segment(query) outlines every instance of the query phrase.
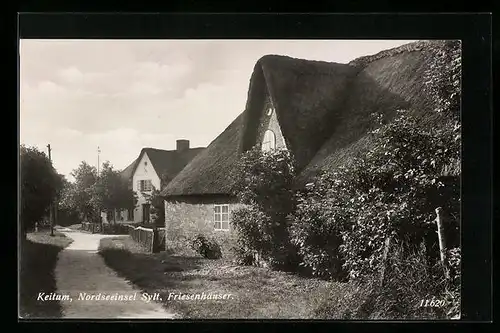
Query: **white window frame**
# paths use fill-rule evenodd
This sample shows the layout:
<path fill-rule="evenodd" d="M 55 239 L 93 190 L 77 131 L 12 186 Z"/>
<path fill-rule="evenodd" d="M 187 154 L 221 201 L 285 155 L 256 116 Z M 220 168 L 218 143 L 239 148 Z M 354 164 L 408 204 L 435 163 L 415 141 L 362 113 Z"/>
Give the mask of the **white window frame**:
<path fill-rule="evenodd" d="M 214 230 L 219 231 L 228 231 L 230 230 L 229 223 L 230 223 L 229 218 L 229 205 L 227 204 L 215 204 L 214 207 Z"/>
<path fill-rule="evenodd" d="M 265 131 L 263 140 L 262 145 L 262 150 L 265 151 L 269 151 L 276 148 L 276 136 L 274 132 L 268 129 L 268 130 Z"/>
<path fill-rule="evenodd" d="M 148 192 L 152 191 L 153 187 L 152 184 L 152 180 L 148 179 L 146 180 L 140 180 L 139 182 L 140 186 L 139 190 L 142 192 Z"/>

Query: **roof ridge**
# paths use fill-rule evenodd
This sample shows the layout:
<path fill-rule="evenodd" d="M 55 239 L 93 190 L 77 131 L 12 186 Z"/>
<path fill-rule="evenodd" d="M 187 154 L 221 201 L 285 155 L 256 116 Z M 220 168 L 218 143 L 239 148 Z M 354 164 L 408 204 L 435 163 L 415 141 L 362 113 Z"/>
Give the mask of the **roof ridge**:
<path fill-rule="evenodd" d="M 401 53 L 408 52 L 414 52 L 421 51 L 427 46 L 432 44 L 436 44 L 443 41 L 439 40 L 418 40 L 413 42 L 409 42 L 393 48 L 382 50 L 376 53 L 369 55 L 361 56 L 350 61 L 346 64 L 353 66 L 357 66 L 364 67 L 373 62 L 380 59 L 388 57 L 395 56 Z"/>

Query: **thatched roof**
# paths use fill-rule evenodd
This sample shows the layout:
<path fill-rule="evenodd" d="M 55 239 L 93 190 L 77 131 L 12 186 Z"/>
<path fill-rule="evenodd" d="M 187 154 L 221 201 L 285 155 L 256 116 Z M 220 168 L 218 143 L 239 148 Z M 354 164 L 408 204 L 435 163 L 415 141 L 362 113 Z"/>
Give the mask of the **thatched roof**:
<path fill-rule="evenodd" d="M 355 155 L 362 155 L 369 147 L 372 142 L 368 133 L 374 125 L 374 120 L 370 114 L 377 113 L 382 114 L 386 122 L 391 120 L 395 116 L 398 109 L 410 109 L 423 121 L 432 124 L 434 120 L 431 102 L 425 91 L 425 74 L 430 68 L 431 56 L 429 52 L 431 47 L 440 46 L 441 41 L 410 43 L 390 50 L 386 50 L 372 56 L 363 57 L 355 60 L 349 64 L 361 69 L 356 79 L 350 90 L 349 95 L 344 106 L 339 125 L 298 178 L 297 185 L 302 186 L 306 182 L 310 181 L 321 171 L 334 168 L 348 162 Z"/>
<path fill-rule="evenodd" d="M 131 181 L 139 162 L 142 158 L 144 154 L 147 154 L 153 167 L 161 180 L 167 183 L 175 177 L 196 155 L 205 149 L 202 147 L 185 149 L 181 151 L 175 150 L 163 150 L 149 147 L 142 149 L 137 159 L 121 172 L 122 177 Z"/>
<path fill-rule="evenodd" d="M 332 129 L 337 126 L 342 107 L 350 85 L 357 72 L 353 67 L 343 64 L 306 60 L 274 55 L 269 55 L 261 58 L 256 64 L 251 78 L 244 122 L 242 151 L 249 149 L 256 143 L 256 131 L 262 111 L 262 103 L 265 91 L 268 90 L 276 112 L 287 147 L 293 153 L 299 170 L 307 164 L 331 133 Z"/>
<path fill-rule="evenodd" d="M 237 117 L 235 121 L 181 172 L 166 188 L 163 192 L 165 196 L 217 194 L 228 194 L 232 185 L 230 173 L 241 152 L 251 148 L 256 142 L 256 132 L 263 109 L 264 97 L 269 94 L 275 108 L 277 117 L 287 146 L 293 153 L 298 163 L 299 168 L 305 166 L 329 135 L 339 113 L 351 79 L 357 70 L 347 65 L 317 61 L 310 61 L 275 55 L 267 55 L 258 60 L 254 68 L 250 81 L 248 97 L 245 111 Z"/>
<path fill-rule="evenodd" d="M 292 152 L 297 162 L 298 184 L 302 185 L 321 171 L 338 165 L 346 161 L 354 154 L 361 153 L 369 141 L 366 135 L 372 125 L 370 115 L 375 112 L 383 114 L 387 121 L 394 116 L 397 109 L 406 108 L 418 110 L 423 115 L 430 115 L 430 104 L 424 92 L 424 74 L 429 68 L 429 46 L 436 47 L 441 41 L 411 43 L 370 56 L 359 58 L 347 64 L 332 63 L 306 60 L 274 55 L 263 56 L 256 64 L 251 77 L 246 108 L 227 129 L 177 175 L 163 192 L 164 196 L 219 194 L 228 194 L 232 185 L 230 172 L 240 153 L 249 149 L 256 143 L 258 126 L 266 92 L 270 95 L 288 149 Z"/>
<path fill-rule="evenodd" d="M 125 180 L 128 181 L 132 181 L 133 173 L 134 168 L 135 170 L 135 165 L 138 161 L 138 159 L 135 159 L 134 161 L 130 163 L 127 167 L 120 172 L 121 177 Z"/>
<path fill-rule="evenodd" d="M 161 194 L 170 196 L 181 195 L 216 194 L 228 194 L 232 185 L 231 176 L 231 171 L 239 155 L 241 143 L 243 119 L 243 112 L 215 139 L 210 143 L 206 149 L 201 152 L 171 181 Z"/>

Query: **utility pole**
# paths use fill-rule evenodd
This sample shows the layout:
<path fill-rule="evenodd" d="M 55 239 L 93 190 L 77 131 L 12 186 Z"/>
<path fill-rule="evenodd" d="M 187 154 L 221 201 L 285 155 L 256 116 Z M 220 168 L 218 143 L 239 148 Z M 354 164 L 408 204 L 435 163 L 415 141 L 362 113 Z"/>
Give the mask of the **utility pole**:
<path fill-rule="evenodd" d="M 97 176 L 99 177 L 100 160 L 100 148 L 98 145 L 97 150 Z"/>
<path fill-rule="evenodd" d="M 100 169 L 100 153 L 101 151 L 99 145 L 97 148 L 97 177 L 98 181 L 99 179 L 100 173 L 99 175 Z M 103 223 L 101 213 L 102 215 L 102 211 L 101 208 L 98 208 L 99 223 L 101 227 L 101 232 L 102 230 L 102 225 Z"/>
<path fill-rule="evenodd" d="M 54 220 L 53 211 L 54 205 L 52 201 L 50 204 L 49 211 L 49 215 L 51 230 L 51 236 L 54 236 Z M 50 144 L 47 145 L 48 151 L 48 157 L 51 165 L 52 165 L 51 154 L 51 148 Z"/>

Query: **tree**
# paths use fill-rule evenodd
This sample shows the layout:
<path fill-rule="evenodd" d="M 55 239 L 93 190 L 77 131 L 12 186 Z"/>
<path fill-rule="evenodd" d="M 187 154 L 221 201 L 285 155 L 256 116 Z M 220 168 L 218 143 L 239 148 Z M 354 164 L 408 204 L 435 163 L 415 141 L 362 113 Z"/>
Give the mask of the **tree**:
<path fill-rule="evenodd" d="M 100 212 L 107 211 L 127 209 L 135 207 L 137 199 L 133 190 L 129 188 L 126 180 L 122 178 L 119 171 L 115 170 L 109 161 L 104 162 L 99 174 L 94 166 L 90 166 L 87 162 L 82 161 L 78 168 L 72 171 L 72 175 L 75 179 L 74 183 L 67 183 L 64 189 L 61 200 L 61 207 L 70 214 L 77 213 L 81 221 L 96 222 L 100 221 Z"/>
<path fill-rule="evenodd" d="M 164 199 L 161 195 L 161 191 L 157 189 L 153 186 L 153 189 L 151 193 L 143 193 L 143 195 L 146 199 L 146 200 L 151 206 L 151 221 L 150 221 L 153 225 L 163 227 L 165 222 L 165 212 Z"/>
<path fill-rule="evenodd" d="M 58 196 L 63 184 L 61 179 L 57 173 L 46 155 L 34 147 L 27 147 L 21 144 L 20 150 L 21 186 L 21 226 L 24 237 L 27 231 L 33 227 L 46 213 L 54 199 Z"/>
<path fill-rule="evenodd" d="M 96 209 L 108 211 L 128 209 L 135 207 L 137 199 L 133 190 L 129 188 L 127 181 L 121 177 L 120 172 L 114 169 L 110 162 L 106 160 L 103 164 L 98 178 L 94 187 L 94 201 L 96 205 Z"/>
<path fill-rule="evenodd" d="M 76 209 L 75 210 L 70 201 L 71 194 L 74 190 L 74 184 L 66 179 L 64 175 L 60 175 L 63 185 L 59 195 L 57 199 L 58 203 L 58 213 L 57 223 L 63 226 L 67 226 L 80 223 L 79 215 Z"/>
<path fill-rule="evenodd" d="M 97 178 L 97 171 L 95 167 L 90 165 L 86 162 L 82 161 L 76 170 L 75 168 L 71 174 L 75 179 L 72 185 L 67 187 L 62 198 L 61 205 L 77 212 L 81 221 L 94 222 L 98 221 L 100 217 L 99 217 L 97 208 L 99 207 L 99 203 L 95 196 L 95 189 Z"/>

